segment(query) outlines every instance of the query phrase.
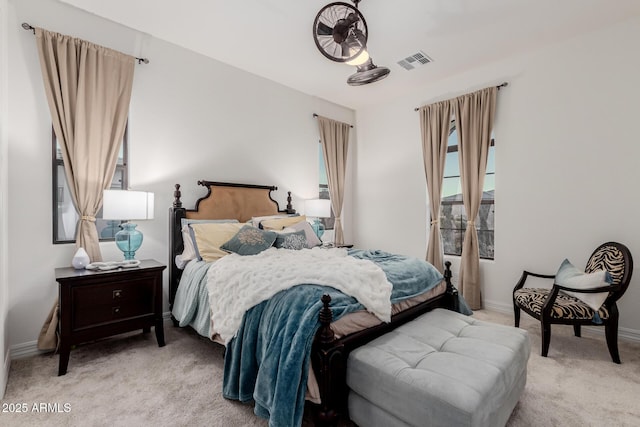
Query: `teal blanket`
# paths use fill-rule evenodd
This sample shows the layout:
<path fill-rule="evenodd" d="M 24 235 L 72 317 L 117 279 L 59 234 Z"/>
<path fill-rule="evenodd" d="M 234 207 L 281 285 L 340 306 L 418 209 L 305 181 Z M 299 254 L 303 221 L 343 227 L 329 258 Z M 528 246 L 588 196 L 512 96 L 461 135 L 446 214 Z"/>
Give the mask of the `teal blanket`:
<path fill-rule="evenodd" d="M 318 314 L 322 307 L 321 298 L 323 294 L 329 294 L 332 298 L 331 308 L 335 319 L 362 307 L 354 299 L 332 288 L 315 285 L 306 285 L 291 288 L 280 292 L 268 300 L 252 308 L 246 313 L 237 335 L 228 345 L 225 354 L 223 393 L 225 398 L 247 402 L 255 400 L 254 412 L 259 416 L 269 419 L 269 426 L 300 426 L 302 421 L 311 348 L 315 332 L 319 326 Z"/>
<path fill-rule="evenodd" d="M 442 281 L 443 277 L 431 264 L 417 258 L 393 254 L 379 250 L 371 250 L 351 249 L 347 252 L 353 257 L 372 261 L 385 272 L 387 279 L 393 286 L 391 297 L 391 302 L 394 304 L 406 299 L 409 299 L 419 295 L 429 290 Z"/>
<path fill-rule="evenodd" d="M 306 285 L 293 287 L 280 293 L 247 311 L 237 335 L 228 345 L 225 355 L 223 394 L 226 398 L 244 402 L 255 400 L 255 414 L 269 419 L 269 426 L 301 426 L 304 407 L 304 401 L 310 358 L 311 347 L 315 333 L 319 326 L 318 314 L 322 306 L 320 297 L 327 292 L 332 298 L 331 305 L 334 321 L 346 314 L 364 308 L 355 299 L 329 287 Z M 393 303 L 418 295 L 435 287 L 444 277 L 426 261 L 379 251 L 349 250 L 349 255 L 375 262 L 386 274 L 393 287 L 391 299 Z"/>

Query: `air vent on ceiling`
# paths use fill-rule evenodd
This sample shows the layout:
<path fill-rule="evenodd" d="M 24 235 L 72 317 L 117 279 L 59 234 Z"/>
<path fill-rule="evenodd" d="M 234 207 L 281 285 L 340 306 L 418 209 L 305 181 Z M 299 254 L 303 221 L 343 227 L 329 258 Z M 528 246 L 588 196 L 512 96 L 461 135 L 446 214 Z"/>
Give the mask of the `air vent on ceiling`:
<path fill-rule="evenodd" d="M 430 57 L 428 57 L 423 51 L 418 51 L 418 52 L 403 59 L 397 62 L 400 66 L 407 70 L 412 70 L 419 66 L 425 65 L 433 61 Z"/>

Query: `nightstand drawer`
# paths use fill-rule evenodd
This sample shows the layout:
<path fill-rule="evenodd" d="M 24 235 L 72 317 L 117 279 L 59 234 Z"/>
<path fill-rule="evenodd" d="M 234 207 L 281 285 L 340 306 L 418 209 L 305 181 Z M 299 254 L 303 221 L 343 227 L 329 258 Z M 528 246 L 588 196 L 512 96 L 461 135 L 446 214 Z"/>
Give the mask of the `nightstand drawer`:
<path fill-rule="evenodd" d="M 129 318 L 154 314 L 154 282 L 145 278 L 126 281 L 94 285 L 76 286 L 71 289 L 72 304 L 76 307 L 72 317 L 72 330 L 79 329 L 103 323 L 123 320 Z"/>

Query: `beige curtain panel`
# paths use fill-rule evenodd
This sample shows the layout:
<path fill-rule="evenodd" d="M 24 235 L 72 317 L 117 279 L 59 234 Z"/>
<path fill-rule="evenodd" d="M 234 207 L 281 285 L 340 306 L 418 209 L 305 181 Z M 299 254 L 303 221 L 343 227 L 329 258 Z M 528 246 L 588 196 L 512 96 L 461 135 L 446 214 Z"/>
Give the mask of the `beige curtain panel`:
<path fill-rule="evenodd" d="M 349 140 L 350 125 L 320 116 L 317 116 L 318 121 L 320 137 L 323 148 L 323 155 L 327 172 L 328 184 L 331 201 L 331 206 L 335 215 L 334 236 L 334 243 L 337 245 L 344 244 L 344 237 L 341 217 L 344 197 L 346 169 Z"/>
<path fill-rule="evenodd" d="M 451 103 L 447 101 L 437 103 L 425 106 L 419 109 L 424 164 L 427 186 L 431 219 L 426 260 L 442 273 L 444 272 L 443 257 L 439 219 L 440 219 L 441 196 L 451 119 Z"/>
<path fill-rule="evenodd" d="M 103 190 L 109 187 L 114 174 L 119 150 L 123 137 L 128 115 L 135 63 L 134 57 L 76 38 L 36 28 L 35 33 L 45 90 L 55 133 L 62 152 L 66 176 L 72 198 L 80 217 L 76 238 L 76 246 L 85 248 L 92 262 L 102 260 L 94 217 L 101 207 Z"/>
<path fill-rule="evenodd" d="M 38 336 L 37 347 L 39 350 L 52 351 L 57 351 L 59 346 L 58 323 L 58 314 L 59 308 L 57 298 L 45 321 Z"/>
<path fill-rule="evenodd" d="M 459 160 L 463 201 L 464 206 L 467 216 L 467 224 L 463 244 L 459 277 L 458 287 L 471 309 L 482 309 L 479 258 L 479 247 L 476 227 L 474 221 L 477 216 L 482 198 L 484 180 L 486 169 L 495 113 L 497 88 L 490 87 L 473 93 L 461 96 L 452 100 L 452 106 L 458 134 Z"/>

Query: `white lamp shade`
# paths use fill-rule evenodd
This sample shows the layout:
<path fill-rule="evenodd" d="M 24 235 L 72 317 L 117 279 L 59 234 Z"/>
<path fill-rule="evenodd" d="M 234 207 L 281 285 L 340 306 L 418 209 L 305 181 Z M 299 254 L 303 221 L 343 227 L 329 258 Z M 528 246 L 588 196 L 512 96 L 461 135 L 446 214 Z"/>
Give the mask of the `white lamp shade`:
<path fill-rule="evenodd" d="M 154 193 L 138 191 L 114 190 L 104 190 L 103 195 L 103 219 L 136 220 L 142 220 L 153 219 L 154 215 Z"/>
<path fill-rule="evenodd" d="M 327 218 L 331 216 L 331 204 L 330 200 L 326 199 L 311 199 L 305 201 L 305 215 L 310 217 Z"/>

